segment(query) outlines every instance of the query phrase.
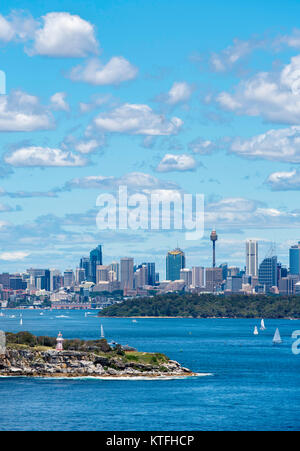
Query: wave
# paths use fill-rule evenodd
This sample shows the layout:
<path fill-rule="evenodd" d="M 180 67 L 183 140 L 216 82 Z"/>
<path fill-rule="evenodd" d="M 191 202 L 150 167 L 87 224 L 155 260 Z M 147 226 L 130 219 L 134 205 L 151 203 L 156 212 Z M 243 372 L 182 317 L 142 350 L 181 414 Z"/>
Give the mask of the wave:
<path fill-rule="evenodd" d="M 65 376 L 59 377 L 54 377 L 48 376 L 50 377 L 37 376 L 33 377 L 27 376 L 0 376 L 0 378 L 22 378 L 31 379 L 54 380 L 100 380 L 131 381 L 141 381 L 174 380 L 184 380 L 193 378 L 198 377 L 210 377 L 215 375 L 212 373 L 196 373 L 192 376 L 159 376 L 155 377 L 143 376 L 119 376 L 121 377 L 115 376 L 85 376 L 69 377 Z"/>

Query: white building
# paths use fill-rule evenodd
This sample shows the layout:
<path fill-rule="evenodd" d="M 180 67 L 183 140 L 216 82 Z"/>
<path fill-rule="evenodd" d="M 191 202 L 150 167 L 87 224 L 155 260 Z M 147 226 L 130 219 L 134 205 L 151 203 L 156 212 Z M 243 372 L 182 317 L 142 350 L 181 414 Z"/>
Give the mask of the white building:
<path fill-rule="evenodd" d="M 194 288 L 205 287 L 205 268 L 203 267 L 193 267 L 192 270 L 192 285 Z"/>
<path fill-rule="evenodd" d="M 246 274 L 250 276 L 258 276 L 258 241 L 254 240 L 247 240 L 246 243 Z"/>

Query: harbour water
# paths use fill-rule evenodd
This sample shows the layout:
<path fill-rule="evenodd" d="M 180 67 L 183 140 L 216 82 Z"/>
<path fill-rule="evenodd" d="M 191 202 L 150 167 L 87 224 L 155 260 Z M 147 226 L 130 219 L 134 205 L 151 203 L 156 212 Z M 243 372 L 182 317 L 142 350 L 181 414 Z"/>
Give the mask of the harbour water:
<path fill-rule="evenodd" d="M 27 330 L 37 335 L 56 336 L 60 330 L 65 338 L 96 339 L 100 337 L 102 323 L 106 338 L 135 347 L 140 350 L 162 352 L 196 372 L 213 374 L 209 376 L 174 380 L 120 380 L 0 378 L 0 430 L 130 430 L 134 431 L 149 430 L 300 430 L 300 356 L 292 353 L 292 332 L 300 328 L 300 321 L 280 320 L 265 320 L 267 330 L 253 336 L 254 325 L 260 326 L 259 320 L 202 319 L 137 319 L 136 323 L 129 319 L 97 318 L 94 311 L 86 317 L 83 311 L 42 311 L 23 311 L 23 325 L 20 325 L 19 311 L 4 311 L 5 316 L 0 318 L 0 330 L 15 332 Z M 276 347 L 271 343 L 277 326 L 284 342 Z"/>

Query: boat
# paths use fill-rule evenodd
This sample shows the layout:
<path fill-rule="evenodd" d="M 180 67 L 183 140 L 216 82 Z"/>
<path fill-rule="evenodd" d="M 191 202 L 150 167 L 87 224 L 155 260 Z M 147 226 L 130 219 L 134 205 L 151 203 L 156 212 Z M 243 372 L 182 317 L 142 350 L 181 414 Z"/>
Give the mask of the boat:
<path fill-rule="evenodd" d="M 281 344 L 282 342 L 282 341 L 279 330 L 277 327 L 273 340 L 273 343 L 276 344 Z"/>
<path fill-rule="evenodd" d="M 256 325 L 255 327 L 254 331 L 254 335 L 259 335 L 258 329 Z"/>
<path fill-rule="evenodd" d="M 23 319 L 21 314 L 20 319 L 20 325 L 23 325 Z"/>
<path fill-rule="evenodd" d="M 103 326 L 101 324 L 101 338 L 105 338 Z"/>
<path fill-rule="evenodd" d="M 261 320 L 261 325 L 260 330 L 262 331 L 266 330 L 264 319 Z"/>
<path fill-rule="evenodd" d="M 133 323 L 137 323 L 137 320 L 133 319 L 132 321 Z"/>
<path fill-rule="evenodd" d="M 0 317 L 4 317 L 5 316 L 3 312 L 1 310 L 0 315 Z"/>

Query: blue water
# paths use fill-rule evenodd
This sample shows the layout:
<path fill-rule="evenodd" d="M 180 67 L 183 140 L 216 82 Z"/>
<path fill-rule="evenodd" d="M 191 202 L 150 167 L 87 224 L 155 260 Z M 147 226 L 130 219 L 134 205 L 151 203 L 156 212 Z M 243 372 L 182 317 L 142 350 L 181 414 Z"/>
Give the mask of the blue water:
<path fill-rule="evenodd" d="M 140 319 L 135 324 L 129 319 L 117 319 L 89 317 L 85 318 L 83 311 L 57 312 L 46 311 L 43 317 L 36 311 L 23 311 L 23 326 L 19 326 L 19 318 L 0 317 L 0 329 L 13 332 L 27 330 L 35 334 L 56 336 L 61 330 L 65 338 L 97 339 L 100 334 L 100 323 L 102 323 L 107 338 L 136 347 L 140 350 L 163 352 L 196 372 L 212 373 L 212 376 L 175 380 L 140 381 L 96 380 L 66 380 L 11 378 L 0 378 L 0 430 L 158 430 L 300 430 L 300 357 L 292 353 L 292 332 L 300 328 L 300 321 L 278 320 L 266 320 L 267 330 L 255 338 L 253 334 L 254 325 L 259 325 L 258 320 Z M 272 340 L 276 327 L 279 327 L 284 343 L 279 346 L 272 346 Z M 14 311 L 5 311 L 6 315 L 19 315 Z M 64 314 L 67 318 L 56 318 Z"/>

